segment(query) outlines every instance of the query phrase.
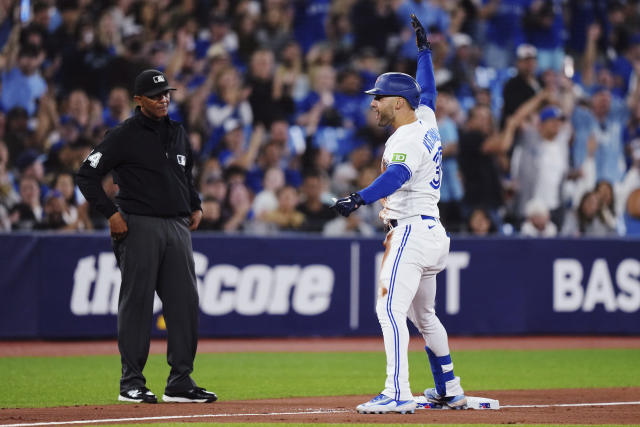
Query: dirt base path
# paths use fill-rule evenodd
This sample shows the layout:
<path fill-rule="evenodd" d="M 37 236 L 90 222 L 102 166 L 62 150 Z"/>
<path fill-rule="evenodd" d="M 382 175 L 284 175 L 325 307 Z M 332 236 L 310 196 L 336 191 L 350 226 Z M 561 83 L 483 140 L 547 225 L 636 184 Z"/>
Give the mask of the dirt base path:
<path fill-rule="evenodd" d="M 45 422 L 60 425 L 81 421 L 90 424 L 124 422 L 128 423 L 171 422 L 284 422 L 300 424 L 307 423 L 333 423 L 472 424 L 480 423 L 494 424 L 637 424 L 640 420 L 640 387 L 633 388 L 604 389 L 524 390 L 500 391 L 472 391 L 467 394 L 497 399 L 503 407 L 499 410 L 437 410 L 433 409 L 417 410 L 415 414 L 400 415 L 384 414 L 358 414 L 353 408 L 372 396 L 358 396 L 276 399 L 244 401 L 222 401 L 211 404 L 169 404 L 161 403 L 156 405 L 130 404 L 29 409 L 0 409 L 0 425 L 26 425 Z M 521 405 L 549 405 L 538 407 L 513 407 Z M 635 402 L 635 404 L 613 405 L 622 402 Z"/>

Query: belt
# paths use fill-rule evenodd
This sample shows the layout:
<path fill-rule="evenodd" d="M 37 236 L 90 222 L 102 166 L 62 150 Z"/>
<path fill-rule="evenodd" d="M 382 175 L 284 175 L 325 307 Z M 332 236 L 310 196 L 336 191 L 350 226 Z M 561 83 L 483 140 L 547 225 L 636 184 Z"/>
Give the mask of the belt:
<path fill-rule="evenodd" d="M 393 219 L 388 221 L 388 225 L 389 229 L 397 227 L 399 225 L 407 224 L 413 222 L 420 217 L 421 220 L 429 220 L 438 221 L 438 218 L 426 215 L 416 215 L 397 220 Z"/>

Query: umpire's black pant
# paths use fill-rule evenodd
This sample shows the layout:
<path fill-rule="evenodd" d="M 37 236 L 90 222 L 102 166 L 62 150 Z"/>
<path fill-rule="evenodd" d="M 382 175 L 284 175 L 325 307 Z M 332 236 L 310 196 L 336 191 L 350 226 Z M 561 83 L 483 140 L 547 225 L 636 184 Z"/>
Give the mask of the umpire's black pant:
<path fill-rule="evenodd" d="M 114 244 L 114 250 L 122 274 L 118 311 L 118 345 L 121 356 L 122 372 L 120 391 L 145 385 L 146 381 L 142 372 L 147 360 L 150 346 L 150 333 L 153 314 L 154 290 L 158 293 L 163 305 L 163 313 L 167 327 L 168 339 L 167 360 L 171 368 L 165 392 L 179 392 L 194 388 L 195 384 L 191 377 L 197 345 L 197 333 L 199 316 L 197 287 L 189 224 L 189 219 L 180 217 L 166 218 L 144 216 L 122 213 L 128 226 L 128 233 L 124 239 Z"/>

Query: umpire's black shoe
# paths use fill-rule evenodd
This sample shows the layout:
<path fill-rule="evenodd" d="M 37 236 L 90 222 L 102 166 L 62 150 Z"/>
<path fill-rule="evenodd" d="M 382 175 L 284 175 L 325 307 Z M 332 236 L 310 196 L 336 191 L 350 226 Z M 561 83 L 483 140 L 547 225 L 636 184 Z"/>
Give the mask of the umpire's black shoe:
<path fill-rule="evenodd" d="M 178 392 L 165 392 L 162 398 L 163 402 L 191 403 L 208 403 L 213 402 L 217 400 L 217 395 L 204 389 L 205 388 L 197 387 L 186 391 Z"/>
<path fill-rule="evenodd" d="M 130 389 L 120 393 L 118 397 L 119 401 L 129 402 L 144 403 L 157 403 L 157 399 L 155 395 L 146 387 L 143 386 Z"/>

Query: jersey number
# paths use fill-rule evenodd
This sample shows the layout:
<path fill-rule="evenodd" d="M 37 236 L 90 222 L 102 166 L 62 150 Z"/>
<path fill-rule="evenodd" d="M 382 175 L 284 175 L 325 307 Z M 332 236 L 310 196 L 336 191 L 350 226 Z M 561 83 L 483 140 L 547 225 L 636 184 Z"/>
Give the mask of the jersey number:
<path fill-rule="evenodd" d="M 441 184 L 442 162 L 442 147 L 440 146 L 435 154 L 433 158 L 435 165 L 435 176 L 430 182 L 431 187 L 436 190 L 440 188 Z"/>
<path fill-rule="evenodd" d="M 89 155 L 86 160 L 89 161 L 91 167 L 96 168 L 98 168 L 97 167 L 103 153 L 97 152 L 96 153 Z"/>

